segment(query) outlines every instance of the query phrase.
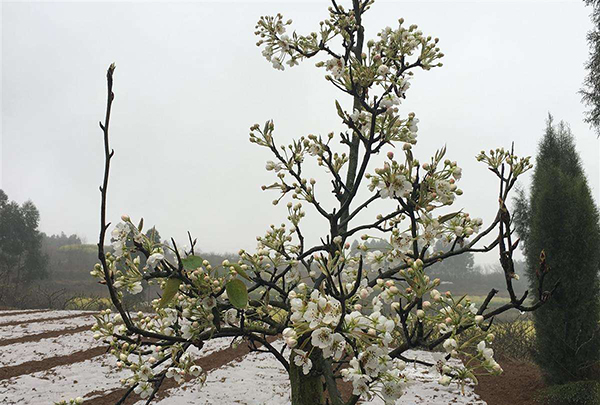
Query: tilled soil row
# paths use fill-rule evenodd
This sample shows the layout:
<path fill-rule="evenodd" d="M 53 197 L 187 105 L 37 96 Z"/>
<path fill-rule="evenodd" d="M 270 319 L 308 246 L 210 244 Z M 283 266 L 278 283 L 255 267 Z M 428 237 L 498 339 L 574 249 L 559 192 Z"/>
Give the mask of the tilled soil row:
<path fill-rule="evenodd" d="M 83 313 L 81 314 L 75 314 L 58 317 L 54 318 L 50 318 L 34 319 L 22 321 L 16 321 L 4 323 L 0 323 L 0 327 L 13 326 L 23 325 L 27 324 L 38 323 L 48 321 L 55 321 L 60 320 L 77 318 L 92 315 L 92 313 Z"/>
<path fill-rule="evenodd" d="M 0 340 L 0 347 L 14 344 L 19 343 L 32 342 L 47 338 L 52 338 L 61 336 L 85 331 L 91 329 L 91 325 L 85 325 L 79 327 L 54 331 L 47 332 L 31 335 L 10 339 Z"/>
<path fill-rule="evenodd" d="M 247 345 L 240 345 L 235 348 L 231 348 L 216 352 L 197 360 L 196 364 L 202 368 L 205 373 L 224 366 L 229 363 L 235 361 L 239 361 L 251 351 Z M 85 400 L 83 405 L 113 405 L 119 401 L 128 389 L 120 389 L 108 393 L 100 397 Z M 165 379 L 155 399 L 160 399 L 168 396 L 167 390 L 178 386 L 174 379 Z M 122 405 L 131 405 L 142 399 L 137 395 L 132 393 Z M 99 392 L 92 392 L 85 395 L 83 399 L 99 394 Z M 269 342 L 276 340 L 276 337 L 270 337 Z"/>
<path fill-rule="evenodd" d="M 21 315 L 26 314 L 31 314 L 43 312 L 48 312 L 51 310 L 47 309 L 40 309 L 38 310 L 34 310 L 30 311 L 22 310 L 23 311 L 15 310 L 13 311 L 0 314 L 0 317 L 5 316 Z"/>
<path fill-rule="evenodd" d="M 42 371 L 45 371 L 55 367 L 85 361 L 103 354 L 107 352 L 108 348 L 109 347 L 104 346 L 100 347 L 97 347 L 87 350 L 76 352 L 66 356 L 47 358 L 43 360 L 26 362 L 15 366 L 11 366 L 0 368 L 0 380 L 8 379 L 14 377 L 25 374 L 29 374 Z"/>

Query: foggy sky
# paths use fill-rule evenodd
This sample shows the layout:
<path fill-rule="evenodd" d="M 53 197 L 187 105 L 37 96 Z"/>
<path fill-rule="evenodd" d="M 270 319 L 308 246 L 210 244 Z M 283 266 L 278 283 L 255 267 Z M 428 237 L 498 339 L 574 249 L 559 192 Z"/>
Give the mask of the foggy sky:
<path fill-rule="evenodd" d="M 255 248 L 255 236 L 263 233 L 271 223 L 281 223 L 287 217 L 285 205 L 272 206 L 276 192 L 260 191 L 260 186 L 274 181 L 273 173 L 264 171 L 265 162 L 272 159 L 268 151 L 248 142 L 248 127 L 273 118 L 277 143 L 284 144 L 303 135 L 343 130 L 333 104 L 336 98 L 347 107 L 352 102 L 323 79 L 324 71 L 314 67 L 315 58 L 283 72 L 273 70 L 255 45 L 254 26 L 260 15 L 281 13 L 292 19 L 299 34 L 317 30 L 319 21 L 327 17 L 328 2 L 149 3 L 2 3 L 2 137 L 0 185 L 11 199 L 21 203 L 30 198 L 40 210 L 42 232 L 77 234 L 96 244 L 99 225 L 99 190 L 103 167 L 102 135 L 97 123 L 103 118 L 106 98 L 105 70 L 112 61 L 116 63 L 111 141 L 115 152 L 109 189 L 109 219 L 115 223 L 123 212 L 157 227 L 162 236 L 184 240 L 187 229 L 197 237 L 202 251 L 234 251 Z M 473 157 L 481 150 L 514 144 L 518 155 L 535 155 L 548 112 L 570 124 L 595 198 L 599 192 L 599 142 L 583 120 L 584 108 L 577 93 L 584 78 L 588 47 L 584 36 L 593 26 L 582 0 L 559 2 L 376 2 L 364 20 L 369 39 L 387 25 L 395 27 L 400 16 L 426 33 L 440 38 L 444 67 L 417 74 L 401 108 L 404 114 L 414 110 L 420 120 L 416 154 L 423 162 L 446 143 L 450 159 L 458 161 L 465 175 L 459 184 L 465 194 L 453 205 L 490 222 L 497 208 L 497 184 L 494 176 Z M 303 229 L 311 243 L 327 233 L 327 224 L 305 204 L 307 215 Z M 315 175 L 318 193 L 328 202 L 327 174 Z M 477 259 L 478 263 L 496 261 L 494 253 Z M 378 212 L 372 211 L 356 221 L 373 219 Z M 527 187 L 531 177 L 527 174 L 521 183 Z"/>

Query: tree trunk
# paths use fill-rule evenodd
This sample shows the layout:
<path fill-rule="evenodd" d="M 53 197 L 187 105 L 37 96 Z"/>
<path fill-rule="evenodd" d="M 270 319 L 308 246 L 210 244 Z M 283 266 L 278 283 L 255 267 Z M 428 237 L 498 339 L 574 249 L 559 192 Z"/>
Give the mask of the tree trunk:
<path fill-rule="evenodd" d="M 292 358 L 296 355 L 292 352 L 290 359 L 289 375 L 291 386 L 291 395 L 292 405 L 324 405 L 324 396 L 323 383 L 320 375 L 315 372 L 314 365 L 308 375 L 303 374 L 302 367 L 296 366 Z M 316 362 L 313 359 L 313 366 Z"/>

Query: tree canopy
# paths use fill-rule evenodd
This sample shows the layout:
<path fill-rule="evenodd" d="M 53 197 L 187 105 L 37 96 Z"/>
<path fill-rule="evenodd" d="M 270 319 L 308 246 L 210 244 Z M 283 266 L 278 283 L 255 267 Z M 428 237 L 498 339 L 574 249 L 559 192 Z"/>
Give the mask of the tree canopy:
<path fill-rule="evenodd" d="M 434 363 L 441 386 L 455 383 L 463 387 L 478 374 L 502 372 L 489 346 L 495 336 L 487 332 L 494 317 L 508 310 L 534 311 L 553 293 L 539 289 L 540 302 L 531 306 L 524 304 L 527 294 L 517 298 L 512 283 L 515 278 L 513 256 L 515 248 L 506 200 L 518 177 L 532 167 L 529 159 L 504 148 L 479 153 L 476 159 L 486 165 L 499 182 L 498 212 L 488 226 L 461 209 L 450 209 L 462 192 L 458 185 L 463 170 L 447 156 L 445 146 L 421 162 L 414 154 L 419 129 L 416 114 L 400 109 L 415 71 L 442 67 L 439 41 L 399 18 L 397 26 L 383 28 L 374 40 L 366 38 L 363 16 L 373 4 L 373 0 L 353 0 L 349 9 L 332 0 L 328 18 L 320 22 L 316 32 L 303 35 L 289 29 L 293 21 L 280 15 L 260 17 L 255 32 L 264 57 L 278 70 L 297 65 L 305 59 L 320 57 L 315 66 L 324 69 L 326 83 L 340 91 L 341 100 L 333 102 L 345 131 L 335 134 L 302 136 L 287 145 L 280 145 L 273 120 L 250 126 L 250 140 L 270 155 L 265 168 L 274 174 L 274 182 L 261 188 L 277 193 L 272 204 L 286 203 L 288 223 L 270 225 L 264 235 L 257 237 L 256 251 L 239 250 L 237 261 L 225 260 L 217 267 L 201 256 L 189 234 L 190 246 L 158 243 L 145 235 L 142 223 L 125 214 L 113 228 L 107 219 L 106 208 L 112 153 L 109 134 L 115 64 L 107 70 L 107 107 L 102 129 L 105 161 L 101 194 L 99 262 L 91 273 L 107 286 L 118 314 L 105 311 L 97 317 L 96 337 L 108 341 L 121 366 L 136 371 L 123 382 L 130 387 L 121 402 L 134 392 L 151 402 L 164 379 L 203 375 L 187 348 L 202 347 L 210 338 L 229 337 L 246 341 L 252 348 L 270 352 L 289 373 L 292 405 L 323 405 L 327 401 L 335 405 L 350 404 L 378 395 L 389 405 L 402 396 L 408 379 L 405 362 L 420 361 L 403 356 L 409 349 L 442 347 L 447 354 Z M 441 280 L 430 276 L 429 268 L 441 260 L 467 253 L 489 251 L 498 247 L 510 302 L 494 309 L 488 306 L 498 291 L 493 288 L 479 308 L 468 298 L 438 291 Z M 129 313 L 123 306 L 123 294 L 140 294 L 144 289 L 143 282 L 159 284 L 163 296 L 152 301 L 153 316 Z M 308 245 L 303 218 L 308 210 L 324 219 L 318 244 Z M 352 384 L 352 397 L 344 402 L 335 382 L 341 378 Z M 311 161 L 323 169 L 323 175 L 306 179 L 305 164 Z M 438 239 L 447 239 L 452 248 L 443 252 L 432 252 Z M 283 336 L 286 347 L 280 350 L 270 344 L 276 336 Z M 468 355 L 469 361 L 459 365 L 445 360 Z M 109 229 L 113 250 L 105 253 L 104 244 Z M 469 329 L 474 336 L 462 344 L 458 336 Z M 369 240 L 386 241 L 374 251 L 366 244 Z M 491 244 L 481 247 L 482 237 L 497 234 Z M 362 242 L 353 250 L 350 243 L 359 234 Z M 142 355 L 152 345 L 155 349 L 150 360 Z M 375 201 L 383 205 L 376 213 L 370 204 Z M 138 254 L 148 258 L 143 267 Z M 335 198 L 327 202 L 323 192 Z"/>
<path fill-rule="evenodd" d="M 20 205 L 13 201 L 9 201 L 7 194 L 0 189 L 0 274 L 3 284 L 20 283 L 47 277 L 46 258 L 41 251 L 42 237 L 38 229 L 39 221 L 39 213 L 33 202 L 27 201 Z"/>

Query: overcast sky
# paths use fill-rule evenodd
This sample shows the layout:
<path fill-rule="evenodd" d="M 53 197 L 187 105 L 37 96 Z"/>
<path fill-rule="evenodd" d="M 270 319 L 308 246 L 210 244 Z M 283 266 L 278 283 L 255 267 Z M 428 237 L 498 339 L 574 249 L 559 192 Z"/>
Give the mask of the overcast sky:
<path fill-rule="evenodd" d="M 333 104 L 336 98 L 348 105 L 348 100 L 323 79 L 323 70 L 314 67 L 315 59 L 283 72 L 272 69 L 255 45 L 254 26 L 260 15 L 281 13 L 293 19 L 299 33 L 313 32 L 327 15 L 328 2 L 272 2 L 145 3 L 23 2 L 2 4 L 2 138 L 0 188 L 20 204 L 30 198 L 40 210 L 42 232 L 76 234 L 95 244 L 97 237 L 103 157 L 101 133 L 97 123 L 103 117 L 106 97 L 105 70 L 112 61 L 117 64 L 111 138 L 115 153 L 109 193 L 109 218 L 115 222 L 123 212 L 157 226 L 162 236 L 183 239 L 187 229 L 197 236 L 201 250 L 221 252 L 255 248 L 255 236 L 263 233 L 270 223 L 281 223 L 286 217 L 285 205 L 271 206 L 276 192 L 262 192 L 259 187 L 272 181 L 272 173 L 264 170 L 265 161 L 272 159 L 267 151 L 248 142 L 248 127 L 273 118 L 280 145 L 308 133 L 321 134 L 342 129 Z M 473 157 L 481 150 L 514 144 L 519 154 L 534 155 L 549 112 L 570 124 L 595 198 L 599 192 L 599 142 L 582 119 L 584 108 L 577 93 L 586 74 L 583 66 L 589 51 L 584 37 L 591 28 L 589 9 L 579 0 L 559 2 L 376 2 L 363 21 L 370 38 L 387 25 L 396 26 L 398 17 L 419 25 L 423 32 L 440 38 L 445 67 L 416 75 L 402 108 L 405 113 L 414 111 L 420 119 L 419 142 L 414 152 L 423 161 L 446 143 L 449 157 L 463 167 L 464 177 L 459 186 L 465 191 L 454 205 L 491 222 L 497 206 L 497 185 L 492 174 Z M 312 240 L 327 233 L 327 225 L 308 209 L 305 233 Z M 496 257 L 488 255 L 477 261 L 492 262 Z M 531 176 L 525 176 L 522 183 L 527 186 Z M 362 219 L 374 218 L 375 210 Z"/>

